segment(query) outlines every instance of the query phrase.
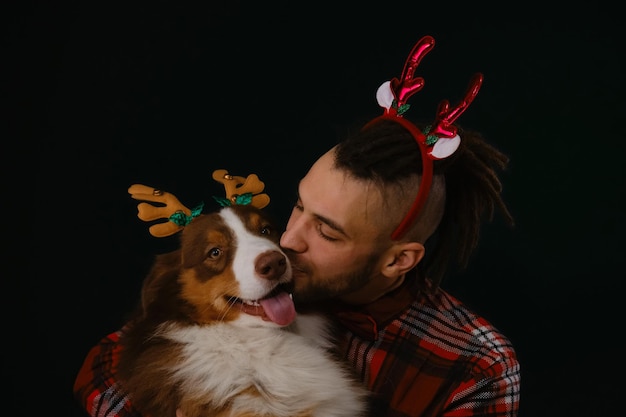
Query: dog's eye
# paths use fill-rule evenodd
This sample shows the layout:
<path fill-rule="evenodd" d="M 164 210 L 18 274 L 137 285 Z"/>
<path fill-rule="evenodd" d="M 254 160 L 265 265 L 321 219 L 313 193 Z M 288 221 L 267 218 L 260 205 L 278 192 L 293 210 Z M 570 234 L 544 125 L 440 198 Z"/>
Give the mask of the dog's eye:
<path fill-rule="evenodd" d="M 211 248 L 208 253 L 208 257 L 212 259 L 218 258 L 221 255 L 222 251 L 220 248 L 216 247 L 212 248 Z"/>
<path fill-rule="evenodd" d="M 272 229 L 270 226 L 266 225 L 261 228 L 260 233 L 263 235 L 271 235 L 272 233 Z"/>

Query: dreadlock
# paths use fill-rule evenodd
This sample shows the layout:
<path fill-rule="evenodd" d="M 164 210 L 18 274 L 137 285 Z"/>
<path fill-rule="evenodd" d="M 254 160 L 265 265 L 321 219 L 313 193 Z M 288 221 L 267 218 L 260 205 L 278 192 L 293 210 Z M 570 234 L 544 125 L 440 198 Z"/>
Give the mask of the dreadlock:
<path fill-rule="evenodd" d="M 505 169 L 509 160 L 507 156 L 486 142 L 479 133 L 457 127 L 462 143 L 452 156 L 434 162 L 434 176 L 441 175 L 445 178 L 445 207 L 434 236 L 428 239 L 429 256 L 419 268 L 424 273 L 419 276 L 427 277 L 437 286 L 441 283 L 452 260 L 462 269 L 467 267 L 471 255 L 478 245 L 482 219 L 492 220 L 496 211 L 500 211 L 508 225 L 513 226 L 513 218 L 502 198 L 502 185 L 497 171 Z M 335 166 L 348 171 L 354 177 L 376 183 L 384 193 L 387 188 L 404 190 L 415 183 L 414 178 L 421 175 L 422 163 L 419 148 L 411 134 L 401 125 L 392 121 L 381 121 L 359 131 L 337 145 Z M 390 212 L 395 227 L 407 211 L 397 213 Z M 411 202 L 417 190 L 413 188 L 406 196 Z M 415 223 L 420 223 L 419 216 Z"/>
<path fill-rule="evenodd" d="M 473 252 L 478 244 L 482 219 L 492 221 L 496 210 L 502 214 L 507 225 L 513 226 L 515 221 L 502 198 L 502 185 L 497 171 L 505 170 L 509 161 L 507 156 L 486 142 L 480 133 L 470 130 L 459 128 L 458 133 L 461 138 L 461 147 L 447 160 L 441 160 L 438 167 L 445 176 L 447 197 L 444 214 L 438 230 L 438 243 L 434 248 L 432 261 L 427 270 L 440 282 L 446 271 L 448 257 L 452 250 L 456 239 L 456 261 L 461 269 L 466 268 Z"/>

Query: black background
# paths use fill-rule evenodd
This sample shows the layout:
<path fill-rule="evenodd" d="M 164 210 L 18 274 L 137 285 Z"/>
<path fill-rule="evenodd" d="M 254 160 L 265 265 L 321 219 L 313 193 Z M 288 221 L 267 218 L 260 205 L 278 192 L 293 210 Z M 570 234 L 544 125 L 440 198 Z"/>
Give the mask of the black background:
<path fill-rule="evenodd" d="M 483 228 L 481 243 L 468 270 L 448 276 L 444 286 L 499 327 L 515 344 L 522 366 L 521 416 L 610 416 L 623 409 L 624 351 L 622 316 L 625 241 L 624 172 L 626 93 L 623 61 L 625 49 L 621 13 L 595 1 L 557 10 L 527 3 L 488 6 L 394 2 L 289 2 L 279 3 L 223 1 L 191 2 L 156 1 L 148 2 L 24 2 L 3 14 L 4 135 L 2 151 L 6 233 L 5 238 L 3 379 L 9 386 L 7 403 L 16 416 L 82 415 L 72 395 L 73 380 L 90 346 L 123 323 L 138 294 L 140 282 L 154 254 L 173 248 L 174 240 L 150 238 L 125 190 L 135 182 L 169 190 L 190 206 L 203 201 L 212 209 L 211 196 L 223 193 L 210 176 L 214 169 L 224 168 L 236 175 L 259 174 L 273 200 L 267 208 L 283 223 L 289 214 L 298 179 L 352 124 L 380 114 L 374 95 L 381 82 L 399 75 L 409 50 L 422 35 L 433 35 L 437 44 L 418 68 L 427 85 L 411 100 L 413 115 L 433 114 L 440 99 L 459 100 L 473 72 L 483 72 L 485 80 L 478 97 L 458 122 L 483 132 L 489 141 L 511 156 L 511 165 L 503 176 L 504 195 L 518 224 L 510 230 L 497 218 Z"/>

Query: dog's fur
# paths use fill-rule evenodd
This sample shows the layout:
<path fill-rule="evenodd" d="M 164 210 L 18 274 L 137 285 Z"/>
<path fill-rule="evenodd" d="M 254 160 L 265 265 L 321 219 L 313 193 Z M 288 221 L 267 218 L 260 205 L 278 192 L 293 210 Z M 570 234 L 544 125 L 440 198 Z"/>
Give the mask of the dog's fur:
<path fill-rule="evenodd" d="M 272 314 L 255 301 L 277 295 L 291 281 L 291 264 L 278 245 L 279 234 L 274 231 L 264 212 L 251 206 L 233 206 L 195 218 L 182 232 L 180 250 L 158 256 L 143 284 L 141 301 L 134 321 L 122 337 L 119 371 L 120 381 L 134 406 L 151 417 L 174 417 L 178 409 L 186 417 L 212 416 L 229 417 L 355 417 L 365 415 L 367 391 L 332 352 L 333 342 L 329 326 L 321 316 L 298 314 L 294 321 L 295 310 L 288 308 L 284 314 Z M 294 303 L 283 293 L 282 303 Z"/>

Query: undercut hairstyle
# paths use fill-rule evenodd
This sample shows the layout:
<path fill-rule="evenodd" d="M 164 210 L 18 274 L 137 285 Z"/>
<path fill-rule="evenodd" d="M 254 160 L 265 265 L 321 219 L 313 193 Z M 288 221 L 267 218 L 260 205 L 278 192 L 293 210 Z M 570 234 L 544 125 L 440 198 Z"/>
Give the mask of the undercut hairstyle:
<path fill-rule="evenodd" d="M 458 150 L 448 158 L 433 161 L 433 182 L 429 197 L 421 212 L 402 240 L 418 241 L 426 246 L 426 258 L 416 267 L 417 279 L 432 281 L 432 289 L 440 285 L 452 263 L 462 270 L 466 268 L 473 252 L 477 247 L 483 220 L 492 221 L 496 210 L 501 213 L 506 224 L 512 227 L 515 221 L 502 198 L 502 184 L 497 173 L 506 169 L 510 158 L 486 142 L 480 133 L 456 126 L 461 140 Z M 401 124 L 388 120 L 381 120 L 350 135 L 336 146 L 335 166 L 354 178 L 371 182 L 379 188 L 385 202 L 385 218 L 381 220 L 382 232 L 390 235 L 407 213 L 417 194 L 422 170 L 422 160 L 419 147 L 410 133 Z M 416 124 L 422 131 L 424 126 Z M 431 285 L 422 285 L 425 289 Z"/>

